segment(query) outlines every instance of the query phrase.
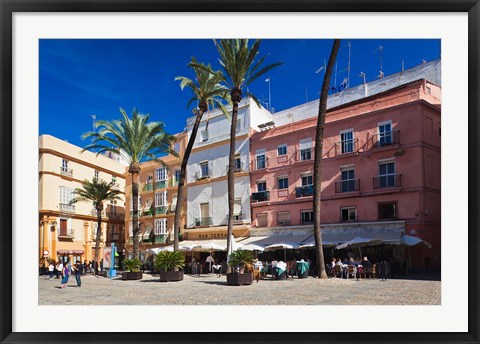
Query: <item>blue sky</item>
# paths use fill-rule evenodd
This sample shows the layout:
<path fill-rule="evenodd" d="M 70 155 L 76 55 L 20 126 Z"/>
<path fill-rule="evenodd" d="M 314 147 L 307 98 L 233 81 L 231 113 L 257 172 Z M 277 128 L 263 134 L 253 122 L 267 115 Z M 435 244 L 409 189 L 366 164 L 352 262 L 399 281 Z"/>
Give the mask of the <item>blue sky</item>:
<path fill-rule="evenodd" d="M 81 140 L 81 135 L 92 128 L 92 114 L 103 120 L 120 118 L 119 107 L 124 108 L 129 113 L 134 108 L 143 113 L 149 113 L 152 120 L 165 122 L 168 132 L 173 134 L 183 131 L 186 118 L 193 113 L 185 107 L 192 95 L 188 89 L 182 91 L 174 77 L 179 76 L 193 77 L 193 72 L 187 65 L 193 55 L 201 62 L 210 63 L 216 69 L 220 68 L 217 60 L 218 54 L 212 40 L 188 39 L 131 40 L 113 39 L 104 40 L 100 39 L 41 39 L 39 52 L 40 62 L 39 80 L 40 84 L 39 101 L 40 134 L 49 134 L 82 147 L 88 143 Z M 315 73 L 328 60 L 333 40 L 279 39 L 266 39 L 261 43 L 260 56 L 268 55 L 264 63 L 284 62 L 282 66 L 275 68 L 249 86 L 249 90 L 261 100 L 268 102 L 268 83 L 264 80 L 270 76 L 271 98 L 275 111 L 280 111 L 318 98 L 324 73 Z M 402 70 L 402 59 L 405 70 L 420 64 L 423 60 L 430 61 L 440 58 L 440 40 L 373 40 L 343 39 L 337 59 L 338 66 L 336 79 L 339 86 L 347 76 L 348 54 L 348 42 L 351 42 L 350 76 L 350 88 L 363 82 L 359 72 L 365 72 L 367 82 L 377 79 L 380 68 L 380 57 L 382 57 L 382 70 L 386 76 Z M 332 76 L 331 86 L 334 86 L 335 72 Z M 378 46 L 384 47 L 381 54 Z"/>

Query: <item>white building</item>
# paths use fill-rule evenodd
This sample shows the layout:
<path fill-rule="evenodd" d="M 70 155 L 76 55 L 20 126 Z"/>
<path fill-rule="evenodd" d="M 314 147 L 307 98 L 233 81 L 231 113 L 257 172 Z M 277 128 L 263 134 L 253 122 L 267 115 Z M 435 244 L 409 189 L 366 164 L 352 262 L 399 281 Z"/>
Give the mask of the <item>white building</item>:
<path fill-rule="evenodd" d="M 230 122 L 218 108 L 204 114 L 187 166 L 187 217 L 185 233 L 189 239 L 225 237 L 228 220 L 228 196 L 227 177 L 230 135 Z M 237 237 L 247 234 L 251 220 L 249 163 L 251 159 L 249 155 L 249 138 L 251 134 L 251 129 L 258 131 L 266 124 L 272 124 L 272 114 L 249 98 L 243 98 L 239 105 L 236 140 L 235 185 L 235 203 L 234 210 L 235 222 L 234 231 Z M 187 119 L 187 131 L 190 138 L 195 117 Z"/>

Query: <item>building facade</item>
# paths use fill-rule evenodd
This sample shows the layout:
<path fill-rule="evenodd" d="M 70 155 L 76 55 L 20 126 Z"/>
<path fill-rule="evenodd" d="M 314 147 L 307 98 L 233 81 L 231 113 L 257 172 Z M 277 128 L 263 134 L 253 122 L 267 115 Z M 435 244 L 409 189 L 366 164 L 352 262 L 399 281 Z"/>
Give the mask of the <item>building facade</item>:
<path fill-rule="evenodd" d="M 187 166 L 187 200 L 186 239 L 209 239 L 226 238 L 228 219 L 228 195 L 227 178 L 230 137 L 230 122 L 218 108 L 204 114 Z M 250 155 L 250 137 L 253 130 L 259 130 L 259 126 L 272 121 L 272 114 L 249 98 L 245 98 L 239 103 L 236 139 L 235 164 L 234 207 L 234 224 L 233 233 L 235 237 L 242 236 L 248 236 L 251 220 L 249 167 Z M 187 132 L 190 137 L 193 124 L 193 117 L 187 121 Z"/>
<path fill-rule="evenodd" d="M 184 151 L 186 146 L 186 134 L 178 134 L 174 149 L 178 156 L 170 155 L 161 158 L 162 162 L 158 161 L 150 161 L 142 163 L 138 181 L 139 185 L 139 224 L 140 228 L 139 233 L 139 243 L 140 259 L 144 257 L 148 249 L 167 245 L 173 241 L 173 229 L 175 214 L 175 210 L 178 202 L 177 197 L 178 182 L 180 174 L 180 168 Z M 126 256 L 131 255 L 133 243 L 133 227 L 132 218 L 133 204 L 131 195 L 132 185 L 132 175 L 128 173 L 128 167 L 125 172 L 127 185 L 126 190 L 127 205 L 126 206 L 126 225 L 128 230 L 125 234 L 126 248 Z M 185 223 L 185 211 L 182 211 L 181 228 L 180 234 L 183 235 L 183 230 Z"/>
<path fill-rule="evenodd" d="M 81 187 L 82 180 L 96 178 L 114 182 L 114 187 L 122 191 L 125 189 L 124 165 L 104 155 L 97 155 L 89 151 L 81 152 L 82 148 L 76 146 L 49 135 L 40 135 L 39 140 L 39 258 L 43 264 L 46 260 L 80 261 L 93 260 L 96 241 L 97 222 L 96 211 L 91 203 L 85 202 L 79 202 L 71 206 L 69 202 L 74 196 L 74 190 Z M 99 259 L 103 259 L 103 248 L 114 242 L 122 251 L 124 242 L 124 201 L 105 202 L 102 218 L 100 253 Z"/>
<path fill-rule="evenodd" d="M 431 249 L 414 248 L 412 260 L 414 267 L 438 267 L 440 263 L 440 120 L 441 88 L 423 79 L 397 86 L 371 96 L 363 97 L 341 105 L 329 106 L 325 122 L 322 158 L 321 215 L 323 238 L 325 242 L 342 242 L 358 237 L 376 237 L 393 243 L 399 241 L 403 234 L 418 236 L 434 245 Z M 267 235 L 275 232 L 292 234 L 304 233 L 306 240 L 313 230 L 313 165 L 318 101 L 275 114 L 279 123 L 285 123 L 285 118 L 294 117 L 303 119 L 255 133 L 251 138 L 250 152 L 253 158 L 251 168 L 252 217 L 252 232 Z M 395 250 L 395 255 L 404 260 L 406 252 L 399 245 Z"/>

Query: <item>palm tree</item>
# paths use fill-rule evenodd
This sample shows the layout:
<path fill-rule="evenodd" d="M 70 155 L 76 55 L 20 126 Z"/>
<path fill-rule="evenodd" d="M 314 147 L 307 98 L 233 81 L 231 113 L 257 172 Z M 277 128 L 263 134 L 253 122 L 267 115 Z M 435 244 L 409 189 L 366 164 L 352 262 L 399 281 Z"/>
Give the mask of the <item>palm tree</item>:
<path fill-rule="evenodd" d="M 91 182 L 85 179 L 82 183 L 82 188 L 76 188 L 74 192 L 75 196 L 68 204 L 74 204 L 81 201 L 83 202 L 87 202 L 91 201 L 96 211 L 97 219 L 96 241 L 94 258 L 95 268 L 94 270 L 96 275 L 98 271 L 96 267 L 98 264 L 98 260 L 101 234 L 102 212 L 104 208 L 104 202 L 109 201 L 120 200 L 119 194 L 123 193 L 119 190 L 113 189 L 114 182 L 107 183 L 105 180 L 98 181 L 95 177 Z"/>
<path fill-rule="evenodd" d="M 262 39 L 256 39 L 250 48 L 249 46 L 248 39 L 223 39 L 218 42 L 214 41 L 220 56 L 219 62 L 224 71 L 226 77 L 223 80 L 229 88 L 232 105 L 229 160 L 228 169 L 228 217 L 227 240 L 227 254 L 230 254 L 232 246 L 231 240 L 233 229 L 234 189 L 234 161 L 236 140 L 235 140 L 238 110 L 238 105 L 242 98 L 242 89 L 273 68 L 282 64 L 279 62 L 262 67 L 265 57 L 260 58 L 255 63 L 255 59 L 259 53 L 259 49 Z M 247 92 L 247 96 L 250 96 L 259 105 L 258 101 L 255 96 Z"/>
<path fill-rule="evenodd" d="M 335 38 L 323 81 L 320 97 L 318 118 L 317 122 L 315 142 L 314 165 L 314 193 L 313 197 L 314 205 L 314 233 L 315 241 L 316 261 L 319 278 L 327 278 L 323 253 L 322 241 L 320 223 L 321 185 L 321 175 L 323 140 L 324 129 L 328 95 L 329 86 L 332 72 L 340 44 L 340 40 Z"/>
<path fill-rule="evenodd" d="M 88 132 L 82 135 L 82 139 L 92 138 L 93 142 L 85 147 L 83 151 L 90 149 L 99 149 L 97 155 L 104 152 L 111 152 L 119 155 L 127 159 L 129 166 L 128 171 L 132 177 L 132 196 L 133 210 L 132 214 L 133 240 L 133 258 L 138 258 L 139 254 L 138 249 L 139 245 L 138 234 L 139 229 L 138 218 L 138 177 L 141 170 L 140 163 L 146 159 L 157 160 L 160 155 L 167 153 L 177 155 L 172 148 L 172 146 L 176 140 L 175 137 L 165 132 L 165 125 L 161 122 L 148 122 L 150 117 L 149 114 L 144 115 L 139 113 L 134 108 L 131 119 L 122 108 L 120 108 L 122 118 L 118 120 L 114 120 L 110 121 L 100 120 L 95 123 L 95 127 L 98 131 Z"/>
<path fill-rule="evenodd" d="M 198 101 L 198 111 L 195 113 L 196 117 L 190 138 L 183 156 L 180 172 L 180 177 L 178 182 L 177 205 L 175 212 L 174 233 L 174 251 L 178 251 L 181 214 L 185 191 L 184 185 L 186 174 L 186 168 L 189 157 L 197 135 L 198 129 L 204 113 L 209 110 L 209 105 L 213 107 L 216 105 L 221 109 L 224 114 L 228 116 L 228 112 L 221 101 L 228 98 L 228 89 L 224 86 L 219 84 L 222 79 L 221 71 L 212 71 L 210 65 L 199 64 L 193 56 L 192 61 L 187 65 L 194 70 L 196 76 L 194 80 L 181 76 L 174 78 L 180 81 L 180 86 L 182 90 L 186 87 L 190 88 L 193 92 L 193 96 L 188 103 L 187 108 L 195 101 Z"/>

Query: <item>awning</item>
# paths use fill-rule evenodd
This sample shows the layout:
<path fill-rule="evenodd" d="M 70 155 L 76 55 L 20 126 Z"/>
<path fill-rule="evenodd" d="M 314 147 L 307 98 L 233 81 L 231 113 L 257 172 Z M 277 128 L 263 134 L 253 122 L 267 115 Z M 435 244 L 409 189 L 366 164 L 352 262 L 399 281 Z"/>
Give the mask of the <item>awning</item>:
<path fill-rule="evenodd" d="M 240 242 L 245 245 L 253 244 L 266 248 L 267 246 L 284 244 L 293 246 L 293 248 L 296 248 L 311 238 L 313 235 L 303 234 L 301 235 L 282 235 L 262 236 L 250 237 Z"/>
<path fill-rule="evenodd" d="M 426 241 L 421 239 L 421 238 L 416 237 L 407 235 L 404 235 L 401 239 L 400 244 L 403 245 L 408 246 L 412 246 L 425 245 L 426 247 L 431 248 L 432 246 L 431 244 Z"/>
<path fill-rule="evenodd" d="M 143 235 L 143 239 L 146 240 L 148 239 L 153 228 L 153 226 L 152 225 L 148 225 Z"/>

